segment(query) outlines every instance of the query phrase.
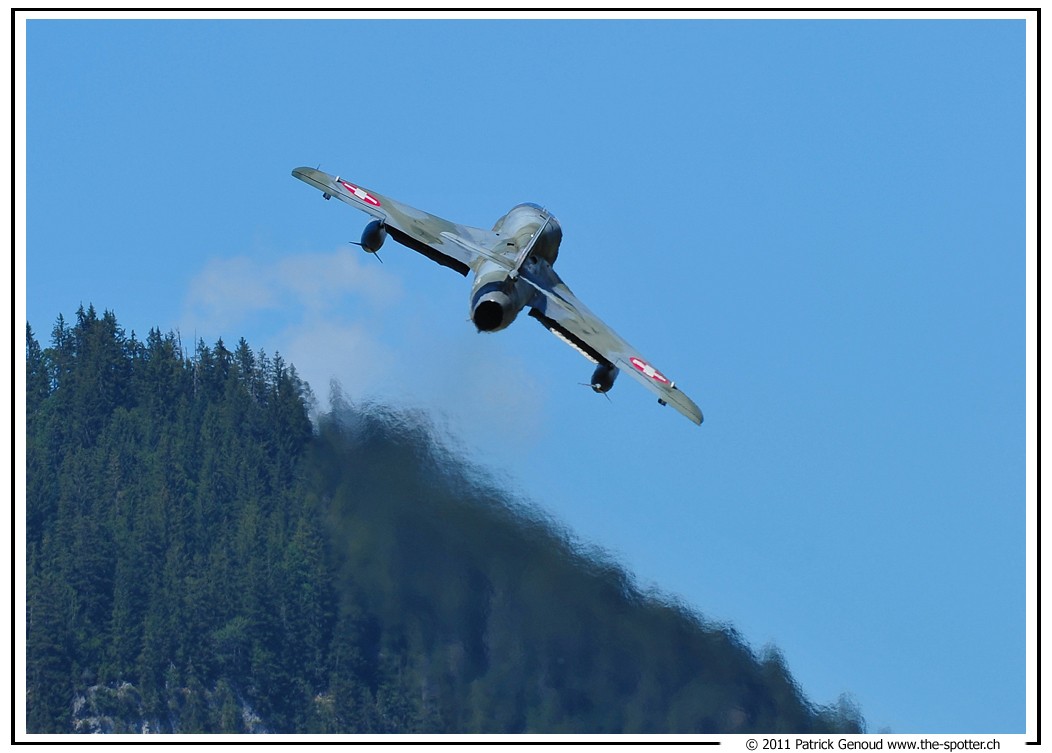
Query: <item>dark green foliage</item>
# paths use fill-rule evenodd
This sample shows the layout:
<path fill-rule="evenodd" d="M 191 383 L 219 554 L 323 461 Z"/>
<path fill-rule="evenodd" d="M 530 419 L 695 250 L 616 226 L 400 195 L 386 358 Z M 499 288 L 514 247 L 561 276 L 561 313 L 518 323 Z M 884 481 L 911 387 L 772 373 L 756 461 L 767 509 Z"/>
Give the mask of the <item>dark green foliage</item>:
<path fill-rule="evenodd" d="M 857 731 L 863 723 L 854 705 L 813 708 L 795 685 L 776 650 L 758 660 L 731 630 L 708 624 L 683 606 L 638 590 L 619 566 L 600 555 L 582 553 L 557 526 L 480 477 L 432 437 L 425 418 L 374 408 L 350 409 L 335 390 L 332 411 L 311 427 L 309 390 L 280 356 L 198 343 L 188 356 L 176 336 L 151 330 L 144 343 L 124 333 L 112 313 L 87 308 L 70 327 L 60 316 L 47 349 L 41 349 L 27 326 L 27 723 L 29 731 L 572 732 Z"/>

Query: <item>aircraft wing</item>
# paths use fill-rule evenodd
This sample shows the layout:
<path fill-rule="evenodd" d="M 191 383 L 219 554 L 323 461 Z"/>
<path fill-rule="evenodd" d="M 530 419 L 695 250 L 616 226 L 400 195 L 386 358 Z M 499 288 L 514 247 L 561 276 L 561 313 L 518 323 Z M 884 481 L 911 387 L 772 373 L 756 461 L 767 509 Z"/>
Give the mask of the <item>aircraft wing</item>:
<path fill-rule="evenodd" d="M 323 192 L 326 197 L 334 197 L 370 215 L 384 223 L 387 231 L 396 241 L 465 276 L 485 259 L 493 260 L 511 270 L 514 262 L 495 250 L 503 244 L 495 232 L 457 224 L 414 208 L 344 179 L 307 167 L 300 167 L 292 170 L 292 175 Z"/>
<path fill-rule="evenodd" d="M 594 363 L 618 367 L 656 395 L 661 403 L 670 405 L 696 424 L 702 424 L 703 415 L 698 406 L 677 387 L 674 382 L 640 356 L 638 352 L 585 306 L 570 290 L 554 271 L 549 268 L 542 272 L 524 276 L 540 294 L 535 300 L 530 315 L 537 319 L 555 335 L 573 347 Z"/>

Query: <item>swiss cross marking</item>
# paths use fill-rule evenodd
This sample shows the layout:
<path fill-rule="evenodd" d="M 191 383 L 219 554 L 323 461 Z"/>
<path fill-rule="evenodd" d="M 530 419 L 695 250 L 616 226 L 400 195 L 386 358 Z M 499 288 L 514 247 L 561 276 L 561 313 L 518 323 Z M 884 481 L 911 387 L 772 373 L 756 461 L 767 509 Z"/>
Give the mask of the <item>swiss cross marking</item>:
<path fill-rule="evenodd" d="M 340 183 L 357 198 L 373 206 L 380 206 L 380 202 L 366 191 L 363 189 L 341 179 Z"/>
<path fill-rule="evenodd" d="M 660 372 L 650 364 L 636 357 L 631 357 L 630 361 L 632 365 L 646 376 L 656 381 L 666 384 L 670 384 L 670 381 Z"/>

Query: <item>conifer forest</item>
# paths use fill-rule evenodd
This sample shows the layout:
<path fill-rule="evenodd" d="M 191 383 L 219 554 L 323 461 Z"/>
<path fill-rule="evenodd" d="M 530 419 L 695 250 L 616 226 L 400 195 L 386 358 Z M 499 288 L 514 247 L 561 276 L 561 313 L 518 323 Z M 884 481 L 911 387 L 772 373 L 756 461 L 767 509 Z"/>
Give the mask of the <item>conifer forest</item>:
<path fill-rule="evenodd" d="M 70 322 L 60 316 L 43 343 L 26 325 L 26 722 L 29 733 L 100 732 L 496 733 L 857 732 L 865 727 L 860 711 L 847 697 L 824 706 L 810 702 L 774 647 L 755 653 L 729 626 L 712 623 L 677 599 L 637 587 L 628 571 L 608 556 L 581 545 L 538 507 L 493 482 L 482 467 L 441 442 L 425 414 L 346 398 L 335 383 L 324 413 L 293 365 L 240 342 L 188 343 L 154 328 L 143 340 L 121 328 L 114 313 L 87 307 Z"/>

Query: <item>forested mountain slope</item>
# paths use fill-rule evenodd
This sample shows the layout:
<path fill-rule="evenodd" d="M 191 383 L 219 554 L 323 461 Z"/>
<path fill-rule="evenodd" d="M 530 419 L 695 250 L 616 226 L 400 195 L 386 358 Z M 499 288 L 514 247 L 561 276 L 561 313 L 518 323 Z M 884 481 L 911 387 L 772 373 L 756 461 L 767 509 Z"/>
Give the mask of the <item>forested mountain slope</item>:
<path fill-rule="evenodd" d="M 776 651 L 758 659 L 729 628 L 710 625 L 680 604 L 639 590 L 618 564 L 574 547 L 572 539 L 532 507 L 516 500 L 433 437 L 427 417 L 376 406 L 351 406 L 334 394 L 332 412 L 310 422 L 310 390 L 280 357 L 253 352 L 243 340 L 231 351 L 222 341 L 185 352 L 174 335 L 151 331 L 144 342 L 124 333 L 113 314 L 86 309 L 70 325 L 60 317 L 44 350 L 27 327 L 27 722 L 29 731 L 562 732 L 859 731 L 862 717 L 849 702 L 816 708 L 801 694 Z"/>

